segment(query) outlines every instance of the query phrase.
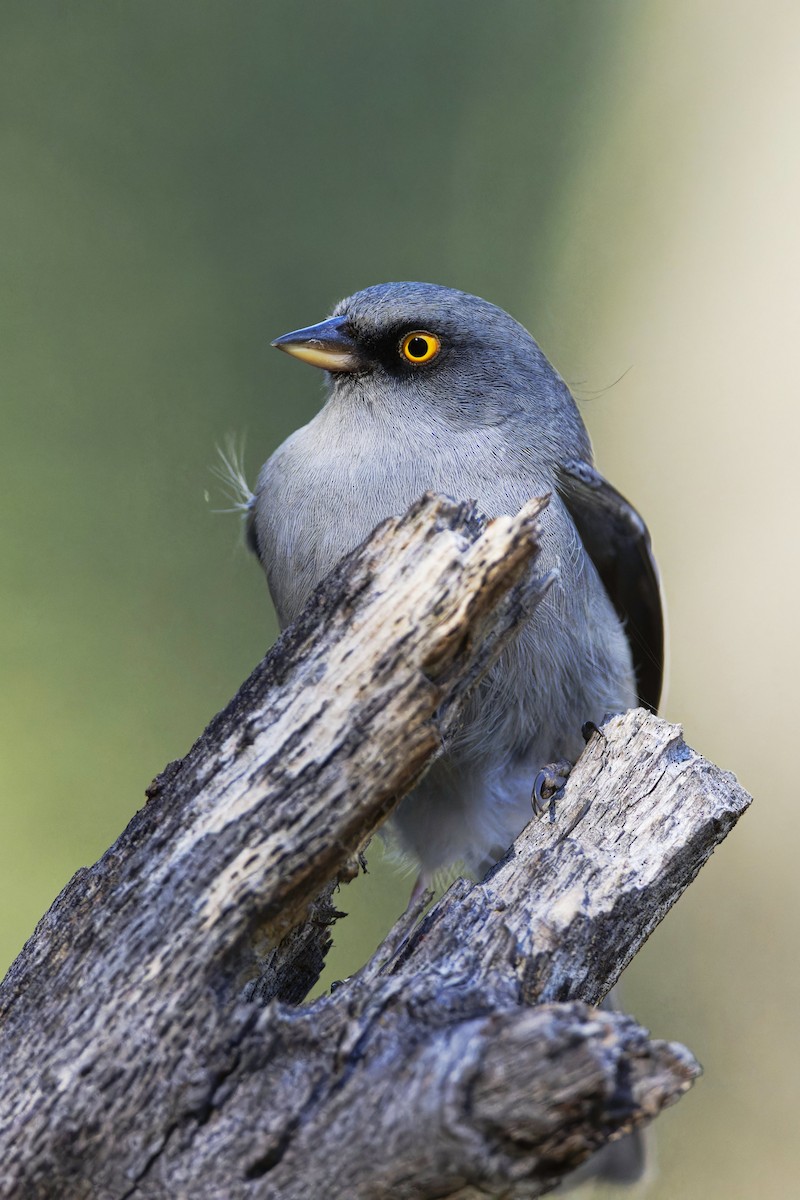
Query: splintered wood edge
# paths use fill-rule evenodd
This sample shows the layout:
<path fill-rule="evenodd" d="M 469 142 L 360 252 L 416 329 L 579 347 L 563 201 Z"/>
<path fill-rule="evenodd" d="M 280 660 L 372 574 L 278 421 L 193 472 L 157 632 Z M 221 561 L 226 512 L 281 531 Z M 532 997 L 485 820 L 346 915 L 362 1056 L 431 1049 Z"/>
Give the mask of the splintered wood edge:
<path fill-rule="evenodd" d="M 388 973 L 425 971 L 457 950 L 478 978 L 506 976 L 512 992 L 521 989 L 528 1002 L 574 998 L 595 1002 L 602 997 L 752 801 L 731 775 L 718 769 L 686 745 L 680 729 L 639 708 L 609 719 L 590 741 L 555 806 L 555 820 L 535 818 L 519 836 L 501 863 L 479 884 L 458 880 L 384 967 Z"/>

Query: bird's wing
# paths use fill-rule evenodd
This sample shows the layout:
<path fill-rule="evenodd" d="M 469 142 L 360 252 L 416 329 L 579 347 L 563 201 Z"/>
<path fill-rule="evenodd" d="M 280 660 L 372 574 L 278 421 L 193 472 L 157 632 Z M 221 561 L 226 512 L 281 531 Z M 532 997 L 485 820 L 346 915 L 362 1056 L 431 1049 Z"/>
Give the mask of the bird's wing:
<path fill-rule="evenodd" d="M 258 541 L 256 529 L 256 520 L 255 497 L 252 497 L 245 511 L 245 543 L 248 549 L 260 560 L 261 556 Z"/>
<path fill-rule="evenodd" d="M 576 526 L 586 551 L 592 560 L 617 613 L 623 623 L 631 648 L 640 702 L 656 713 L 662 689 L 664 666 L 664 625 L 659 578 L 646 525 L 636 510 L 585 460 L 573 459 L 559 465 L 557 477 L 557 488 Z"/>

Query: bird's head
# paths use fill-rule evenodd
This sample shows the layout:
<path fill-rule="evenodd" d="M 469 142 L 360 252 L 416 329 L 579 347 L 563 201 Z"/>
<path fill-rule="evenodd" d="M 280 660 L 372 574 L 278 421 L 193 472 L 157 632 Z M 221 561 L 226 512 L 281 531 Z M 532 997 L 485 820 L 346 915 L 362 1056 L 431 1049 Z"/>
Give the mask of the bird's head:
<path fill-rule="evenodd" d="M 371 286 L 340 302 L 326 321 L 279 337 L 272 345 L 329 373 L 333 398 L 385 407 L 392 414 L 455 422 L 459 425 L 496 424 L 519 414 L 549 425 L 555 414 L 575 411 L 570 394 L 529 333 L 503 310 L 475 296 L 441 286 L 411 281 Z"/>

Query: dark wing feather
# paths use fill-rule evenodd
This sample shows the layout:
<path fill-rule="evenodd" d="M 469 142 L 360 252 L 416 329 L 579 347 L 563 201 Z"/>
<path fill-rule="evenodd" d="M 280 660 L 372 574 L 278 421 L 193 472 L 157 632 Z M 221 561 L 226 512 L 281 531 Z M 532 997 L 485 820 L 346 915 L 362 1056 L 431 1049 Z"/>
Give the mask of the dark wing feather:
<path fill-rule="evenodd" d="M 559 467 L 557 488 L 576 526 L 586 551 L 593 562 L 616 611 L 623 623 L 631 648 L 640 701 L 653 712 L 657 711 L 663 683 L 664 661 L 664 624 L 658 574 L 646 525 L 636 510 L 588 463 L 582 460 L 570 460 Z"/>
<path fill-rule="evenodd" d="M 261 556 L 257 537 L 256 524 L 255 497 L 252 497 L 245 511 L 245 542 L 248 549 L 260 560 Z"/>

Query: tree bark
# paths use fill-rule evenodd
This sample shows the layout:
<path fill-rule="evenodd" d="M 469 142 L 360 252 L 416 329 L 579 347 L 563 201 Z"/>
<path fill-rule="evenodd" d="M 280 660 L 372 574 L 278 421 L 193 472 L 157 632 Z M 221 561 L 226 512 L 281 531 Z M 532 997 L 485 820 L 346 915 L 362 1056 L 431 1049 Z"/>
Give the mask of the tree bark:
<path fill-rule="evenodd" d="M 424 918 L 407 913 L 364 969 L 319 1001 L 300 1005 L 320 974 L 335 917 L 334 888 L 353 874 L 365 843 L 439 752 L 458 721 L 459 704 L 547 592 L 550 580 L 534 572 L 543 500 L 533 501 L 515 517 L 486 522 L 471 507 L 428 495 L 400 519 L 388 520 L 320 586 L 309 605 L 181 762 L 171 764 L 148 790 L 148 802 L 98 864 L 77 874 L 45 915 L 0 988 L 0 1186 L 7 1197 L 125 1197 L 412 1198 L 540 1195 L 604 1143 L 651 1118 L 689 1087 L 699 1068 L 684 1047 L 652 1040 L 627 1016 L 592 1009 L 750 802 L 736 782 L 687 748 L 678 729 L 638 710 L 610 719 L 592 736 L 558 803 L 554 821 L 535 820 L 482 884 L 458 881 Z"/>

